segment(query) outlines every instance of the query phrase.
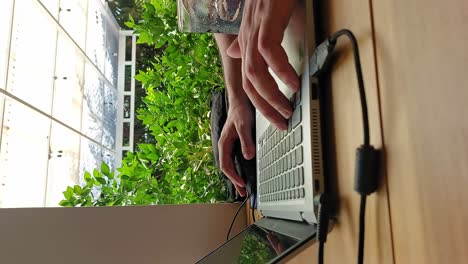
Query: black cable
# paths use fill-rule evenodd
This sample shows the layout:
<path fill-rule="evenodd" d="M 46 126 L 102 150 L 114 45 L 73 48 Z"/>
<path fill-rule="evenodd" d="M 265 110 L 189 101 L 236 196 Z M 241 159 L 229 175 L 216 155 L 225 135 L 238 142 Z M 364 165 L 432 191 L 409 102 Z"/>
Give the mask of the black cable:
<path fill-rule="evenodd" d="M 253 202 L 251 204 L 251 210 L 253 223 L 257 222 L 256 221 L 255 216 L 255 211 L 256 199 L 256 195 L 251 195 L 251 200 L 253 197 Z"/>
<path fill-rule="evenodd" d="M 356 168 L 355 189 L 361 196 L 359 220 L 358 262 L 358 264 L 362 264 L 364 259 L 365 218 L 366 200 L 367 195 L 375 191 L 377 187 L 376 172 L 377 171 L 376 160 L 377 153 L 374 148 L 370 144 L 370 139 L 368 113 L 367 103 L 362 72 L 358 43 L 353 33 L 347 29 L 343 29 L 333 34 L 330 38 L 330 42 L 334 45 L 339 37 L 343 36 L 347 36 L 350 40 L 352 44 L 356 73 L 358 84 L 361 105 L 364 140 L 364 144 L 357 151 Z"/>
<path fill-rule="evenodd" d="M 369 130 L 368 110 L 364 85 L 362 70 L 358 45 L 357 41 L 353 33 L 350 30 L 344 29 L 333 34 L 330 38 L 330 42 L 335 43 L 340 36 L 346 36 L 350 39 L 352 46 L 354 56 L 355 68 L 360 96 L 361 107 L 362 113 L 363 129 L 364 137 L 364 145 L 368 146 L 370 141 Z"/>
<path fill-rule="evenodd" d="M 249 195 L 247 195 L 245 199 L 242 203 L 237 210 L 235 215 L 232 221 L 228 231 L 227 233 L 226 240 L 227 241 L 229 240 L 229 236 L 231 231 L 236 218 L 237 218 L 237 216 L 241 209 L 246 203 L 249 198 Z"/>
<path fill-rule="evenodd" d="M 331 42 L 336 42 L 338 38 L 342 36 L 346 36 L 350 39 L 352 46 L 354 58 L 356 74 L 357 78 L 360 97 L 361 106 L 362 114 L 363 132 L 364 136 L 364 146 L 369 146 L 370 141 L 369 128 L 368 111 L 363 79 L 362 70 L 358 45 L 357 41 L 354 35 L 351 31 L 345 29 L 337 32 L 331 36 Z M 359 219 L 359 230 L 358 253 L 358 264 L 362 264 L 364 257 L 364 244 L 365 222 L 366 194 L 361 194 L 360 212 Z"/>
<path fill-rule="evenodd" d="M 319 242 L 318 257 L 318 262 L 319 264 L 323 264 L 324 262 L 324 244 L 323 242 Z"/>
<path fill-rule="evenodd" d="M 324 249 L 327 238 L 328 232 L 329 218 L 329 208 L 327 195 L 325 193 L 317 197 L 315 202 L 318 203 L 318 210 L 317 217 L 318 215 L 317 228 L 317 239 L 319 243 L 318 262 L 319 264 L 323 264 L 324 258 Z"/>
<path fill-rule="evenodd" d="M 366 200 L 367 195 L 361 195 L 360 211 L 359 218 L 359 237 L 358 256 L 358 263 L 363 263 L 364 255 L 364 249 L 365 229 L 365 220 Z"/>
<path fill-rule="evenodd" d="M 330 60 L 331 55 L 336 45 L 338 38 L 342 36 L 347 36 L 350 40 L 352 44 L 356 73 L 358 84 L 362 114 L 362 118 L 364 139 L 364 143 L 357 149 L 356 154 L 355 189 L 361 196 L 359 223 L 358 263 L 362 264 L 364 257 L 365 212 L 366 204 L 366 196 L 376 191 L 378 184 L 378 152 L 370 143 L 369 123 L 368 116 L 368 110 L 363 77 L 358 44 L 356 39 L 353 33 L 346 28 L 335 33 L 321 44 L 317 46 L 316 51 L 310 59 L 310 70 L 309 74 L 315 76 L 321 74 L 326 67 Z M 323 253 L 326 236 L 320 228 L 322 239 L 319 235 L 319 263 L 323 263 Z M 319 217 L 319 227 L 321 222 L 325 219 L 324 217 Z"/>

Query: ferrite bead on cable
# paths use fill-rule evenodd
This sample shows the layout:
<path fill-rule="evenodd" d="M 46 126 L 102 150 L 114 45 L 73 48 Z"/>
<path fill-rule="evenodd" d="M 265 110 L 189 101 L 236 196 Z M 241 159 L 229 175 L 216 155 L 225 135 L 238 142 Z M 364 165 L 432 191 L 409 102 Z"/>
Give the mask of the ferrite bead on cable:
<path fill-rule="evenodd" d="M 369 145 L 361 145 L 356 152 L 355 177 L 355 183 L 354 187 L 355 191 L 362 195 L 368 195 L 376 191 L 378 186 L 378 176 L 377 178 L 378 170 L 378 163 L 379 161 L 378 156 L 378 152 L 373 146 Z"/>

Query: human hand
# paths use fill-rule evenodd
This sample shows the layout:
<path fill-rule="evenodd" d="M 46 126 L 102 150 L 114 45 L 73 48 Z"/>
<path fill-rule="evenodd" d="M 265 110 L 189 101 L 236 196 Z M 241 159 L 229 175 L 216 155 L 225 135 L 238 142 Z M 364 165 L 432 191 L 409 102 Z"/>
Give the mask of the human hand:
<path fill-rule="evenodd" d="M 250 160 L 255 157 L 255 144 L 252 135 L 252 130 L 254 122 L 254 113 L 252 108 L 249 103 L 243 103 L 239 104 L 231 104 L 228 111 L 227 119 L 224 125 L 218 144 L 220 164 L 221 169 L 234 185 L 239 195 L 243 197 L 246 195 L 245 182 L 238 173 L 234 165 L 233 152 L 234 145 L 237 140 L 240 140 L 242 152 L 245 159 Z"/>
<path fill-rule="evenodd" d="M 287 119 L 291 117 L 293 110 L 292 105 L 279 89 L 274 79 L 268 71 L 269 66 L 284 84 L 285 83 L 294 93 L 298 90 L 300 85 L 299 78 L 291 64 L 289 63 L 287 55 L 281 44 L 283 39 L 284 32 L 289 22 L 291 16 L 297 4 L 298 0 L 250 0 L 245 2 L 242 21 L 238 37 L 231 45 L 227 51 L 228 55 L 234 58 L 242 58 L 242 85 L 244 90 L 256 108 L 273 124 L 279 129 L 283 130 L 287 130 Z"/>

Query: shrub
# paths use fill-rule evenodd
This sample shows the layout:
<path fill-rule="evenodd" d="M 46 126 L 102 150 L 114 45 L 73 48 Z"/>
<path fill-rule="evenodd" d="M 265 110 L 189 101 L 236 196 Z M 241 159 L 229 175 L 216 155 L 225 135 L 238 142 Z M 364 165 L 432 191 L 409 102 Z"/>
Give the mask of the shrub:
<path fill-rule="evenodd" d="M 64 194 L 65 199 L 59 205 L 66 206 L 142 205 L 147 204 L 171 204 L 225 201 L 227 196 L 224 182 L 218 170 L 214 167 L 210 135 L 209 116 L 211 94 L 214 90 L 223 88 L 221 63 L 213 37 L 207 34 L 190 34 L 177 32 L 176 1 L 160 0 L 153 0 L 143 6 L 145 10 L 141 15 L 142 20 L 135 22 L 132 17 L 126 24 L 139 35 L 138 42 L 153 46 L 164 51 L 156 53 L 152 66 L 134 76 L 137 81 L 141 82 L 146 92 L 146 96 L 142 100 L 145 104 L 137 110 L 137 117 L 148 128 L 155 140 L 156 144 L 139 144 L 135 153 L 128 153 L 124 158 L 118 175 L 114 175 L 106 164 L 102 164 L 100 170 L 95 169 L 92 174 L 87 171 L 84 176 L 86 184 L 80 186 L 68 187 Z"/>

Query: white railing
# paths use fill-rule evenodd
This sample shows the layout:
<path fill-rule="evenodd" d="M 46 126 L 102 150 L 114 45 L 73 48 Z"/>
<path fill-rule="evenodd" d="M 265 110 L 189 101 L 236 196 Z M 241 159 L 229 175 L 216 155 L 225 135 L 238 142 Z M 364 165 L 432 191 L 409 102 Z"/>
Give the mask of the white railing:
<path fill-rule="evenodd" d="M 131 30 L 121 30 L 119 36 L 118 78 L 117 86 L 118 90 L 117 117 L 116 150 L 116 166 L 117 168 L 121 166 L 122 159 L 127 151 L 134 152 L 134 122 L 135 100 L 135 79 L 134 77 L 136 73 L 136 41 L 137 37 Z M 128 58 L 127 54 L 130 54 L 130 58 Z"/>

